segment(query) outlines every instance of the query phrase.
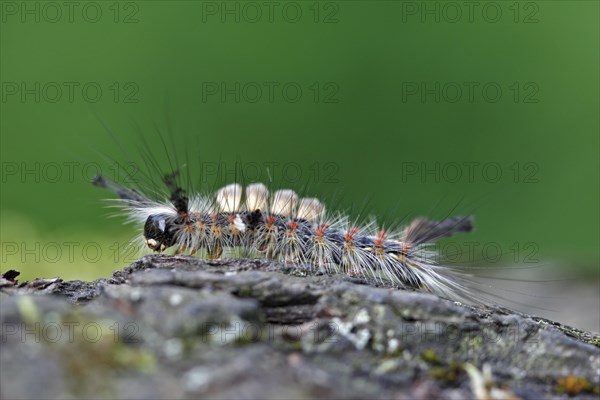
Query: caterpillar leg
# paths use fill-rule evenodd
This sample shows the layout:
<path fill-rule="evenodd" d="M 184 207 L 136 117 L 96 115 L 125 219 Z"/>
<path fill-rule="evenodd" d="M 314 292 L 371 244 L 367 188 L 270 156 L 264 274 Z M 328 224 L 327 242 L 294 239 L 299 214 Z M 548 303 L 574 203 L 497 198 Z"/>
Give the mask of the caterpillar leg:
<path fill-rule="evenodd" d="M 218 245 L 217 245 L 213 247 L 207 252 L 207 258 L 210 259 L 216 259 L 220 258 L 223 253 L 223 247 Z"/>
<path fill-rule="evenodd" d="M 177 247 L 177 248 L 174 253 L 174 255 L 179 255 L 184 254 L 187 249 L 187 245 L 183 244 L 183 245 Z"/>

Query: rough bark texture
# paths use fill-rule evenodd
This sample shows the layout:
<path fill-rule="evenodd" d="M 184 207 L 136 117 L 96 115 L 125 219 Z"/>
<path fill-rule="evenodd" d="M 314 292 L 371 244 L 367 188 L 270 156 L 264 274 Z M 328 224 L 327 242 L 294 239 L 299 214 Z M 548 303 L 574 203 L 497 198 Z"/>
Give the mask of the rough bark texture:
<path fill-rule="evenodd" d="M 75 397 L 160 398 L 208 397 L 213 398 L 307 398 L 311 397 L 352 398 L 529 398 L 599 398 L 600 338 L 557 323 L 497 307 L 482 308 L 463 305 L 428 294 L 382 287 L 348 277 L 311 274 L 301 267 L 289 267 L 272 261 L 243 259 L 207 261 L 195 258 L 154 255 L 142 258 L 107 279 L 88 282 L 47 279 L 18 284 L 10 271 L 0 278 L 2 327 L 0 391 L 3 398 L 71 398 Z"/>

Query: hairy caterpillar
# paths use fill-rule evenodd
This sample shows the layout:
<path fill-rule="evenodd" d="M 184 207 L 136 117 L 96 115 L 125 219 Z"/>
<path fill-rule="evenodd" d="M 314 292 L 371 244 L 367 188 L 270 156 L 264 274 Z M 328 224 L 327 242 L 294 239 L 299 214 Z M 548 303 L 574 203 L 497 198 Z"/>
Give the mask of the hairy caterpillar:
<path fill-rule="evenodd" d="M 99 175 L 92 183 L 120 195 L 116 207 L 122 210 L 128 221 L 143 225 L 142 246 L 159 253 L 173 247 L 177 254 L 198 255 L 212 259 L 221 257 L 226 249 L 241 249 L 246 257 L 264 257 L 327 273 L 339 273 L 391 282 L 400 287 L 427 291 L 456 300 L 472 302 L 475 298 L 468 288 L 469 278 L 458 270 L 438 265 L 430 248 L 437 239 L 472 230 L 472 217 L 452 217 L 437 222 L 418 217 L 404 227 L 391 231 L 379 229 L 374 222 L 361 226 L 354 226 L 348 217 L 340 213 L 329 213 L 317 198 L 300 198 L 294 191 L 286 189 L 271 192 L 262 183 L 253 183 L 244 188 L 236 183 L 220 188 L 214 196 L 195 193 L 188 195 L 176 182 L 177 172 L 164 178 L 169 194 L 163 200 L 154 200 L 134 189 L 130 189 L 107 180 Z"/>

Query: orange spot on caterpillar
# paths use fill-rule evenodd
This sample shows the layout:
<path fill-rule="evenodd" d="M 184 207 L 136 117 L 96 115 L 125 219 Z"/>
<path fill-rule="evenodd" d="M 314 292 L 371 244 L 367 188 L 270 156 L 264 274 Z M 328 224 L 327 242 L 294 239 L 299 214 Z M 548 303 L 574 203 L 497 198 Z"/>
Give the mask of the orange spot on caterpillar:
<path fill-rule="evenodd" d="M 297 229 L 299 228 L 299 224 L 297 222 L 291 221 L 288 224 L 288 226 L 292 229 Z"/>
<path fill-rule="evenodd" d="M 195 222 L 197 228 L 204 229 L 206 225 L 205 224 L 203 221 L 198 220 L 197 222 L 196 220 L 196 224 Z"/>
<path fill-rule="evenodd" d="M 354 237 L 353 236 L 349 234 L 345 234 L 344 236 L 344 240 L 350 242 L 354 240 Z"/>
<path fill-rule="evenodd" d="M 276 220 L 274 217 L 270 216 L 266 217 L 266 223 L 269 224 L 275 224 Z"/>
<path fill-rule="evenodd" d="M 403 255 L 407 255 L 410 250 L 411 250 L 412 246 L 412 244 L 411 243 L 401 242 L 400 245 L 400 251 Z"/>
<path fill-rule="evenodd" d="M 233 224 L 235 220 L 235 216 L 234 215 L 230 215 L 228 218 L 228 222 L 232 224 Z"/>

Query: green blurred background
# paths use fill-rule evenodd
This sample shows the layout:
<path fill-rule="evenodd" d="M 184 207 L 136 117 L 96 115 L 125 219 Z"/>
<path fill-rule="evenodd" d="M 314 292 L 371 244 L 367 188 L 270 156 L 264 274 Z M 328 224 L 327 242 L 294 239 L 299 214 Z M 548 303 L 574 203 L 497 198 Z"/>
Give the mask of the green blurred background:
<path fill-rule="evenodd" d="M 71 9 L 62 2 L 2 2 L 1 50 L 2 270 L 19 269 L 23 279 L 58 276 L 73 280 L 107 277 L 134 257 L 120 252 L 136 229 L 108 216 L 100 200 L 111 196 L 86 182 L 100 168 L 110 179 L 123 173 L 106 163 L 103 153 L 122 163 L 139 162 L 139 147 L 146 142 L 161 160 L 164 154 L 157 128 L 183 159 L 188 153 L 190 170 L 198 170 L 203 189 L 211 189 L 216 181 L 231 181 L 236 161 L 251 175 L 279 186 L 308 187 L 307 193 L 332 199 L 329 205 L 352 209 L 354 215 L 368 199 L 367 211 L 387 222 L 422 213 L 436 218 L 449 213 L 474 212 L 477 230 L 466 241 L 497 244 L 507 254 L 502 260 L 522 264 L 531 255 L 541 263 L 559 263 L 567 272 L 591 276 L 599 267 L 599 5 L 595 1 L 475 2 L 408 2 L 380 1 L 212 2 L 188 1 L 80 2 Z M 230 173 L 218 178 L 215 167 L 220 161 Z M 112 139 L 103 123 L 113 131 L 126 151 Z"/>

